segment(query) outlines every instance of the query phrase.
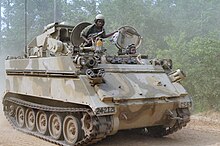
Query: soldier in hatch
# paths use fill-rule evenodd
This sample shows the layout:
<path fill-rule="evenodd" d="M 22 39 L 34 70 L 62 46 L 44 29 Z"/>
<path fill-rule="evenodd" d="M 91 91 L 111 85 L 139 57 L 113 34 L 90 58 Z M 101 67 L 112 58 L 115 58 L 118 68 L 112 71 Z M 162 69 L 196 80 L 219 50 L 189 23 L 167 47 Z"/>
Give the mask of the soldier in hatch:
<path fill-rule="evenodd" d="M 92 39 L 94 39 L 98 36 L 102 38 L 107 38 L 111 36 L 116 32 L 118 31 L 115 31 L 109 34 L 106 34 L 104 27 L 105 22 L 104 17 L 102 14 L 99 14 L 95 17 L 94 24 L 90 25 L 83 29 L 81 33 L 81 37 L 83 38 L 85 42 L 85 46 L 91 46 L 92 44 Z"/>

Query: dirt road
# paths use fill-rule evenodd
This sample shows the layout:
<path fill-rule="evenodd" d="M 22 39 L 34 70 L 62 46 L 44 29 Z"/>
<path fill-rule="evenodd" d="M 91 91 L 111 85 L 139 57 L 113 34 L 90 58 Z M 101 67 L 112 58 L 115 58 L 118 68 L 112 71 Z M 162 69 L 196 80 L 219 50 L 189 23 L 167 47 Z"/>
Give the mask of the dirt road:
<path fill-rule="evenodd" d="M 123 131 L 119 132 L 115 135 L 108 137 L 102 141 L 93 146 L 220 146 L 220 124 L 219 120 L 214 117 L 213 119 L 205 118 L 198 116 L 194 116 L 191 121 L 189 125 L 185 128 L 178 132 L 163 138 L 151 138 L 144 135 L 138 134 L 133 131 Z M 55 146 L 55 145 L 35 137 L 19 132 L 15 130 L 9 125 L 3 114 L 1 109 L 0 111 L 0 146 Z M 1 104 L 0 107 L 2 109 Z"/>

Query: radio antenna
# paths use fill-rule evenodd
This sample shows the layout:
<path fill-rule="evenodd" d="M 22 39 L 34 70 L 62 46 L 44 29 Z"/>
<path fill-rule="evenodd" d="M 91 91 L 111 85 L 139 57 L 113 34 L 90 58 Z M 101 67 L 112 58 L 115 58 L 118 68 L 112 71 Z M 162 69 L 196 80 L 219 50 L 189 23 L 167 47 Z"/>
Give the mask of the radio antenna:
<path fill-rule="evenodd" d="M 56 16 L 56 8 L 57 10 L 56 0 L 54 0 L 54 22 L 55 24 L 57 20 L 55 19 L 57 19 Z"/>
<path fill-rule="evenodd" d="M 24 8 L 25 14 L 25 30 L 24 28 L 25 34 L 25 39 L 24 37 L 25 41 L 25 53 L 26 57 L 28 54 L 27 41 L 27 0 L 25 0 L 25 10 Z"/>

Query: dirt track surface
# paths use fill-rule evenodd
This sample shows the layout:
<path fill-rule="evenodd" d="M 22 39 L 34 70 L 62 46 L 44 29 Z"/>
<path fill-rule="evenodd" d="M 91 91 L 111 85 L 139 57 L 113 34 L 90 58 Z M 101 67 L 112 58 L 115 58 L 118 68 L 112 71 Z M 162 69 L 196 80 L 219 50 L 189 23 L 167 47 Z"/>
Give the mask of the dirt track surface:
<path fill-rule="evenodd" d="M 188 126 L 177 132 L 173 134 L 163 138 L 153 138 L 143 135 L 136 133 L 132 130 L 128 131 L 119 131 L 116 135 L 110 136 L 98 143 L 93 146 L 220 146 L 220 115 L 214 115 L 212 119 L 208 117 L 201 116 L 197 115 L 192 117 L 191 121 Z M 0 129 L 1 127 L 0 134 L 0 146 L 55 146 L 55 145 L 35 137 L 17 131 L 12 128 L 7 121 L 4 116 L 2 110 L 2 106 L 0 103 Z"/>

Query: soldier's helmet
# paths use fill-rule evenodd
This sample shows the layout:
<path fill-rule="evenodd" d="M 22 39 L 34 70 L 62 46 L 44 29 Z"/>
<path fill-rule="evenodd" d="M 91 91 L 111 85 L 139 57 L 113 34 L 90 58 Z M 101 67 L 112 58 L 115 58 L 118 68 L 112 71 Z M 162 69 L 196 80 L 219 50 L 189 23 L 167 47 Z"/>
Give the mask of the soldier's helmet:
<path fill-rule="evenodd" d="M 104 15 L 100 14 L 99 14 L 97 15 L 96 15 L 95 19 L 98 20 L 104 20 Z"/>

